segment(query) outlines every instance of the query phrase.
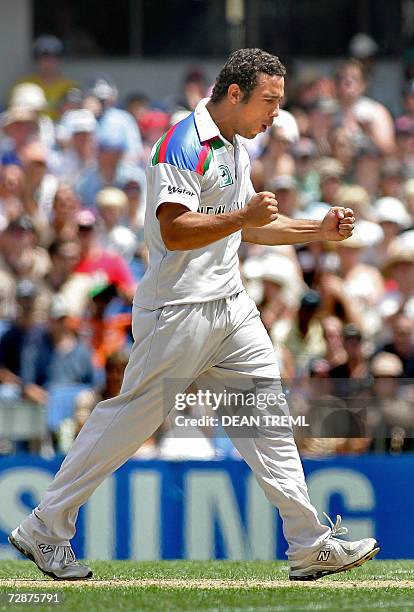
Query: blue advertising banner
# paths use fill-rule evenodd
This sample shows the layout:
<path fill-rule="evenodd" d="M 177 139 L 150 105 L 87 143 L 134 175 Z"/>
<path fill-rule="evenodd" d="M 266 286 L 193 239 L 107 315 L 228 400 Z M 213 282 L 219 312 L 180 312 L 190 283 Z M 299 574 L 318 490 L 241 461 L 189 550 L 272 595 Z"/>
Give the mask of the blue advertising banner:
<path fill-rule="evenodd" d="M 99 559 L 209 559 L 216 558 L 239 559 L 284 559 L 286 547 L 278 514 L 266 499 L 248 467 L 242 460 L 228 459 L 215 461 L 188 461 L 178 462 L 130 460 L 100 486 L 79 514 L 77 534 L 73 542 L 75 551 L 80 558 Z M 414 501 L 413 475 L 414 469 L 414 454 L 396 457 L 386 456 L 348 457 L 304 461 L 310 495 L 321 516 L 324 510 L 334 519 L 340 513 L 352 539 L 372 536 L 378 539 L 382 547 L 379 558 L 414 558 L 414 530 L 408 528 Z M 35 456 L 19 455 L 0 458 L 0 559 L 17 558 L 18 554 L 7 544 L 7 535 L 37 503 L 58 469 L 62 459 L 45 460 Z"/>

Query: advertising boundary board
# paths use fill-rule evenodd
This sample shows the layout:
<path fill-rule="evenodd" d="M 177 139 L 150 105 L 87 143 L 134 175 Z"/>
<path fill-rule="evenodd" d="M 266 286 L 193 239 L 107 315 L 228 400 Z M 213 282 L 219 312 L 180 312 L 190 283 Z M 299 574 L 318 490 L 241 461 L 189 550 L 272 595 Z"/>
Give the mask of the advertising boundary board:
<path fill-rule="evenodd" d="M 214 461 L 185 461 L 131 460 L 103 482 L 80 512 L 73 547 L 79 558 L 100 559 L 135 559 L 140 560 L 163 559 L 285 559 L 286 544 L 279 515 L 266 499 L 247 465 L 241 460 L 225 459 Z M 348 538 L 376 537 L 381 545 L 380 559 L 414 558 L 414 531 L 407 528 L 414 503 L 413 473 L 414 469 L 414 454 L 394 457 L 380 455 L 303 460 L 311 499 L 324 523 L 323 510 L 334 519 L 340 513 L 349 531 Z M 62 457 L 50 460 L 30 455 L 17 455 L 0 458 L 0 559 L 11 559 L 19 557 L 7 543 L 7 535 L 38 502 L 61 463 Z"/>

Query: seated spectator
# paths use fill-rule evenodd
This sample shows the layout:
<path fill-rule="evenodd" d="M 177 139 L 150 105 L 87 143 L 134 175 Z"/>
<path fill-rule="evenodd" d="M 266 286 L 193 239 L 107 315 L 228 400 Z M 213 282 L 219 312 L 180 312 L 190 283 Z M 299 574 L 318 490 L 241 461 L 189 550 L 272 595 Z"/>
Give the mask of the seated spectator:
<path fill-rule="evenodd" d="M 344 168 L 340 162 L 333 158 L 321 158 L 315 164 L 315 168 L 319 176 L 319 200 L 309 202 L 303 211 L 300 216 L 305 218 L 318 219 L 322 219 L 331 206 L 335 205 L 337 194 L 340 188 L 344 172 Z"/>
<path fill-rule="evenodd" d="M 383 237 L 376 249 L 376 265 L 382 266 L 388 254 L 388 250 L 393 240 L 403 231 L 409 228 L 411 224 L 411 218 L 401 200 L 393 197 L 382 197 L 375 201 L 373 208 L 376 220 L 382 229 Z"/>
<path fill-rule="evenodd" d="M 404 175 L 406 178 L 410 178 L 414 177 L 414 118 L 402 117 L 397 119 L 395 123 L 396 131 L 396 157 L 403 166 Z"/>
<path fill-rule="evenodd" d="M 373 207 L 371 206 L 369 194 L 364 188 L 359 185 L 353 184 L 341 185 L 335 194 L 335 206 L 342 206 L 346 208 L 352 208 L 355 214 L 355 218 L 359 221 L 363 220 L 372 221 L 376 221 L 377 219 Z"/>
<path fill-rule="evenodd" d="M 321 320 L 328 316 L 336 316 L 346 323 L 352 323 L 361 329 L 363 324 L 360 311 L 346 292 L 344 288 L 344 280 L 339 276 L 328 269 L 324 268 L 318 274 L 315 284 L 319 291 L 321 302 L 319 312 Z"/>
<path fill-rule="evenodd" d="M 100 401 L 114 397 L 119 394 L 123 379 L 125 368 L 128 362 L 128 353 L 123 351 L 116 351 L 108 356 L 105 363 L 105 383 L 100 391 L 87 390 L 80 393 L 76 399 L 76 403 L 73 418 L 73 441 L 85 423 L 97 403 Z"/>
<path fill-rule="evenodd" d="M 98 119 L 97 134 L 98 140 L 101 141 L 108 139 L 111 134 L 117 134 L 120 141 L 124 143 L 123 152 L 126 159 L 132 163 L 137 163 L 142 159 L 143 149 L 141 136 L 138 125 L 132 116 L 129 112 L 116 107 L 118 99 L 118 90 L 114 83 L 105 77 L 98 77 L 93 83 L 89 91 L 90 96 L 94 98 L 98 103 L 97 121 Z"/>
<path fill-rule="evenodd" d="M 23 172 L 23 204 L 25 212 L 30 215 L 38 233 L 41 238 L 46 239 L 48 220 L 51 215 L 53 202 L 58 186 L 58 179 L 48 171 L 47 164 L 47 152 L 44 146 L 38 142 L 32 142 L 24 147 L 21 153 L 22 166 Z"/>
<path fill-rule="evenodd" d="M 336 102 L 332 97 L 320 96 L 316 101 L 309 105 L 307 109 L 309 120 L 309 136 L 314 140 L 317 145 L 319 153 L 324 156 L 331 154 L 331 144 L 329 138 L 330 135 L 334 126 L 335 114 L 337 113 L 338 107 Z"/>
<path fill-rule="evenodd" d="M 112 353 L 125 349 L 130 341 L 130 336 L 132 321 L 131 312 L 111 312 L 110 306 L 111 302 L 117 295 L 115 285 L 99 284 L 89 290 L 90 300 L 85 315 L 80 319 L 72 320 L 71 325 L 88 345 L 91 349 L 94 368 L 103 369 L 107 359 Z"/>
<path fill-rule="evenodd" d="M 368 375 L 368 360 L 363 350 L 362 335 L 359 329 L 354 324 L 348 324 L 343 327 L 342 334 L 346 357 L 344 362 L 330 369 L 330 376 L 333 378 L 346 379 L 350 378 L 357 379 L 366 379 Z"/>
<path fill-rule="evenodd" d="M 342 164 L 344 170 L 344 174 L 348 179 L 352 177 L 353 161 L 356 151 L 350 135 L 344 128 L 333 128 L 328 137 L 330 146 L 331 156 Z"/>
<path fill-rule="evenodd" d="M 380 174 L 379 179 L 378 192 L 381 197 L 393 197 L 399 199 L 403 196 L 403 192 L 405 175 L 403 167 L 400 161 L 395 158 L 388 158 L 383 161 L 380 168 Z"/>
<path fill-rule="evenodd" d="M 56 145 L 55 127 L 51 118 L 44 113 L 48 110 L 47 101 L 42 87 L 33 83 L 25 82 L 15 86 L 11 96 L 9 110 L 11 111 L 19 109 L 35 113 L 38 131 L 38 138 L 43 145 L 50 151 Z"/>
<path fill-rule="evenodd" d="M 414 318 L 414 256 L 413 229 L 396 237 L 389 245 L 387 255 L 382 267 L 382 272 L 386 280 L 386 286 L 387 290 L 380 305 L 380 311 L 382 316 L 387 319 L 401 311 L 413 320 Z"/>
<path fill-rule="evenodd" d="M 380 103 L 364 95 L 367 85 L 367 76 L 364 67 L 358 60 L 351 59 L 344 62 L 336 72 L 335 77 L 337 100 L 340 107 L 336 120 L 338 125 L 342 126 L 352 135 L 354 143 L 357 147 L 363 138 L 369 138 L 384 155 L 393 155 L 395 148 L 395 140 L 393 123 L 389 111 Z"/>
<path fill-rule="evenodd" d="M 67 308 L 69 316 L 74 317 L 78 317 L 82 315 L 87 307 L 92 280 L 88 275 L 75 272 L 75 269 L 80 259 L 80 245 L 77 240 L 61 241 L 58 240 L 52 243 L 49 248 L 49 254 L 51 262 L 51 266 L 50 270 L 44 279 L 40 287 L 40 291 L 43 298 L 45 315 L 46 315 L 55 296 L 60 296 Z"/>
<path fill-rule="evenodd" d="M 135 252 L 137 245 L 135 234 L 127 227 L 121 224 L 122 217 L 127 213 L 128 199 L 126 195 L 122 190 L 112 187 L 107 187 L 98 192 L 96 199 L 96 203 L 98 207 L 100 222 L 97 233 L 100 246 L 105 249 L 116 253 L 124 257 L 127 261 L 131 260 Z"/>
<path fill-rule="evenodd" d="M 53 242 L 57 240 L 62 241 L 77 240 L 78 234 L 78 228 L 76 220 L 76 216 L 81 208 L 79 198 L 73 190 L 71 186 L 65 183 L 60 183 L 54 196 L 51 214 L 46 234 L 48 247 Z"/>
<path fill-rule="evenodd" d="M 60 126 L 61 130 L 65 130 L 66 138 L 62 151 L 54 156 L 50 165 L 53 172 L 58 178 L 72 186 L 74 186 L 83 174 L 90 167 L 94 166 L 95 154 L 95 142 L 94 135 L 96 127 L 96 121 L 92 112 L 86 109 L 79 109 L 67 112 L 62 118 Z"/>
<path fill-rule="evenodd" d="M 36 114 L 33 110 L 18 108 L 13 108 L 4 112 L 0 117 L 0 124 L 3 134 L 7 137 L 1 141 L 1 163 L 5 166 L 10 164 L 20 166 L 22 162 L 21 159 L 21 153 L 25 146 L 37 138 L 39 128 Z"/>
<path fill-rule="evenodd" d="M 298 184 L 298 188 L 300 195 L 300 200 L 301 208 L 305 208 L 311 201 L 316 201 L 319 197 L 319 177 L 315 168 L 315 160 L 317 156 L 317 149 L 315 143 L 309 138 L 303 137 L 296 143 L 292 149 L 292 154 L 295 161 L 295 177 Z"/>
<path fill-rule="evenodd" d="M 301 297 L 306 288 L 294 263 L 287 257 L 283 255 L 269 252 L 264 255 L 247 257 L 243 265 L 242 271 L 246 282 L 246 288 L 249 294 L 256 302 L 263 323 L 272 340 L 278 355 L 278 360 L 283 378 L 290 379 L 294 377 L 295 367 L 293 358 L 285 344 L 286 337 L 294 324 Z"/>
<path fill-rule="evenodd" d="M 0 167 L 0 232 L 5 229 L 10 221 L 15 220 L 23 214 L 22 194 L 23 184 L 23 174 L 22 169 L 18 166 L 13 164 Z"/>
<path fill-rule="evenodd" d="M 83 210 L 78 213 L 77 218 L 81 251 L 80 254 L 80 260 L 75 269 L 75 272 L 88 275 L 95 284 L 110 284 L 115 286 L 119 295 L 126 299 L 129 305 L 135 292 L 135 283 L 131 273 L 125 260 L 120 256 L 102 248 L 99 244 L 96 228 L 96 217 L 91 211 Z"/>
<path fill-rule="evenodd" d="M 140 167 L 131 165 L 124 165 L 121 169 L 119 177 L 119 187 L 126 195 L 128 200 L 127 207 L 122 223 L 138 234 L 139 241 L 143 243 L 143 230 L 145 215 L 146 181 L 145 173 Z"/>
<path fill-rule="evenodd" d="M 299 202 L 298 195 L 298 186 L 294 177 L 289 175 L 280 175 L 273 178 L 270 182 L 265 185 L 265 189 L 275 194 L 278 205 L 279 213 L 289 217 L 294 217 L 299 216 L 298 206 Z"/>
<path fill-rule="evenodd" d="M 323 362 L 327 365 L 329 376 L 329 371 L 335 367 L 345 362 L 347 358 L 342 333 L 343 324 L 339 318 L 334 316 L 327 316 L 321 320 L 326 349 Z"/>
<path fill-rule="evenodd" d="M 401 312 L 390 320 L 391 336 L 389 341 L 378 346 L 376 354 L 386 352 L 397 356 L 401 362 L 402 366 L 402 371 L 398 376 L 410 379 L 414 379 L 414 327 L 412 318 L 408 317 Z"/>
<path fill-rule="evenodd" d="M 335 199 L 342 180 L 344 175 L 344 168 L 340 161 L 333 158 L 326 157 L 319 160 L 316 166 L 317 171 L 319 175 L 320 187 L 320 193 L 321 201 L 329 206 L 333 206 L 335 203 Z"/>
<path fill-rule="evenodd" d="M 264 190 L 265 185 L 269 183 L 273 178 L 279 175 L 293 175 L 295 171 L 295 166 L 294 161 L 290 153 L 290 149 L 292 144 L 288 137 L 285 134 L 283 129 L 274 125 L 268 131 L 263 153 L 252 163 L 251 170 L 251 176 L 254 187 L 257 192 Z"/>
<path fill-rule="evenodd" d="M 25 215 L 10 222 L 6 229 L 0 235 L 0 318 L 13 318 L 16 309 L 15 296 L 15 289 L 17 280 L 27 278 L 37 284 L 45 277 L 50 268 L 50 261 L 47 251 L 41 247 L 37 246 L 37 238 L 33 223 L 29 216 Z"/>
<path fill-rule="evenodd" d="M 25 344 L 29 341 L 35 341 L 39 336 L 39 329 L 35 323 L 35 299 L 37 292 L 36 286 L 30 279 L 23 279 L 17 282 L 16 289 L 16 293 L 17 315 L 0 339 L 0 397 L 19 397 L 22 383 L 21 375 L 22 367 L 22 354 Z"/>
<path fill-rule="evenodd" d="M 361 221 L 356 223 L 353 235 L 346 240 L 337 244 L 336 249 L 339 259 L 338 275 L 343 281 L 342 287 L 345 294 L 352 302 L 353 311 L 357 313 L 362 331 L 366 337 L 374 337 L 381 333 L 383 328 L 382 320 L 379 311 L 379 305 L 383 298 L 385 290 L 382 276 L 377 268 L 363 261 L 364 250 L 370 245 L 370 228 L 372 224 L 374 233 L 378 232 L 376 225 L 367 221 Z"/>
<path fill-rule="evenodd" d="M 86 169 L 80 176 L 75 186 L 77 192 L 84 206 L 94 209 L 96 205 L 96 196 L 99 191 L 106 186 L 110 186 L 122 188 L 122 177 L 125 172 L 125 168 L 128 164 L 122 159 L 126 150 L 126 140 L 122 138 L 116 131 L 102 135 L 98 135 L 97 150 L 97 162 L 91 167 Z"/>
<path fill-rule="evenodd" d="M 381 351 L 375 355 L 370 364 L 370 371 L 373 377 L 372 395 L 369 413 L 374 438 L 372 448 L 377 451 L 387 451 L 394 454 L 404 451 L 414 451 L 414 413 L 412 409 L 412 386 L 401 386 L 400 380 L 403 375 L 403 363 L 395 353 Z M 411 390 L 411 397 L 407 397 L 407 390 Z"/>
<path fill-rule="evenodd" d="M 354 159 L 353 180 L 354 183 L 359 185 L 367 191 L 371 199 L 378 197 L 378 188 L 382 158 L 381 154 L 374 144 L 368 141 L 364 141 L 357 149 L 357 153 Z"/>
<path fill-rule="evenodd" d="M 33 73 L 22 78 L 16 83 L 33 83 L 42 87 L 47 100 L 49 116 L 53 119 L 57 119 L 57 106 L 62 97 L 66 94 L 68 90 L 76 85 L 74 81 L 63 76 L 61 72 L 61 58 L 63 51 L 63 46 L 60 40 L 54 36 L 50 35 L 44 35 L 37 38 L 34 43 L 33 49 L 35 64 Z M 13 89 L 11 95 L 13 97 Z"/>
<path fill-rule="evenodd" d="M 316 290 L 310 290 L 303 295 L 298 312 L 297 317 L 285 338 L 284 342 L 294 357 L 299 374 L 306 370 L 311 359 L 316 356 L 323 356 L 326 349 L 322 328 L 319 316 L 319 310 L 321 302 L 320 295 Z"/>
<path fill-rule="evenodd" d="M 69 325 L 68 311 L 65 305 L 60 299 L 55 299 L 50 309 L 48 324 L 34 342 L 31 338 L 25 345 L 22 354 L 22 362 L 21 375 L 24 397 L 38 404 L 46 404 L 48 399 L 48 389 L 56 385 L 79 384 L 93 384 L 94 377 L 93 368 L 89 351 L 85 345 L 81 343 Z"/>

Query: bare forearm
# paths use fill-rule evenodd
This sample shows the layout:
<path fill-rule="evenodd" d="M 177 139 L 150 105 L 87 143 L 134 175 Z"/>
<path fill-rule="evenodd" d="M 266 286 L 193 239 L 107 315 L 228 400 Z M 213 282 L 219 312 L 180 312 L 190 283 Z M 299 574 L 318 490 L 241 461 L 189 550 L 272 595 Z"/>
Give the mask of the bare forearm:
<path fill-rule="evenodd" d="M 169 250 L 188 250 L 199 249 L 224 238 L 242 229 L 242 217 L 237 210 L 233 212 L 216 215 L 212 215 L 188 212 L 176 218 L 171 224 L 167 233 L 168 235 L 164 237 L 164 241 Z"/>
<path fill-rule="evenodd" d="M 268 245 L 295 244 L 322 240 L 324 239 L 321 227 L 321 222 L 313 220 L 291 219 L 283 215 L 279 215 L 277 220 L 263 227 L 257 228 L 250 228 L 243 230 L 242 237 L 244 241 L 257 244 Z"/>

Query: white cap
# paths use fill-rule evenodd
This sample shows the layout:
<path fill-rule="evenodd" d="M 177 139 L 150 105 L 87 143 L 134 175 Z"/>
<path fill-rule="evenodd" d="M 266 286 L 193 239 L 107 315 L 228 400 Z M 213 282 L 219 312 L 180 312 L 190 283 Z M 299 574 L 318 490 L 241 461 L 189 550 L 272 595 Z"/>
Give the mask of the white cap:
<path fill-rule="evenodd" d="M 402 229 L 408 228 L 411 224 L 411 218 L 402 202 L 398 199 L 394 197 L 381 197 L 375 201 L 374 207 L 376 218 L 379 223 L 384 222 L 392 222 L 398 225 Z"/>
<path fill-rule="evenodd" d="M 35 111 L 39 111 L 44 110 L 47 106 L 47 101 L 43 90 L 40 86 L 33 83 L 22 83 L 17 85 L 13 88 L 10 100 L 10 106 L 22 108 Z"/>
<path fill-rule="evenodd" d="M 132 259 L 137 247 L 137 239 L 134 233 L 129 228 L 119 225 L 113 228 L 108 234 L 108 238 L 113 250 L 129 261 Z"/>
<path fill-rule="evenodd" d="M 284 135 L 289 142 L 293 144 L 298 142 L 300 136 L 297 122 L 294 116 L 289 112 L 283 109 L 281 109 L 278 116 L 273 120 L 273 126 L 283 129 Z"/>
<path fill-rule="evenodd" d="M 270 281 L 281 286 L 283 290 L 283 296 L 286 303 L 290 305 L 298 305 L 301 297 L 306 289 L 306 285 L 300 276 L 297 268 L 291 259 L 278 253 L 270 253 L 265 255 L 248 257 L 245 261 L 243 267 L 243 274 L 247 281 Z"/>
<path fill-rule="evenodd" d="M 349 44 L 349 50 L 351 55 L 356 58 L 360 59 L 364 59 L 371 56 L 376 54 L 379 50 L 378 45 L 372 37 L 365 33 L 358 33 L 352 37 Z"/>
<path fill-rule="evenodd" d="M 356 222 L 354 227 L 353 234 L 348 238 L 343 241 L 336 243 L 338 247 L 357 248 L 365 248 L 374 246 L 380 243 L 384 236 L 381 226 L 373 222 L 361 219 Z"/>
<path fill-rule="evenodd" d="M 96 127 L 96 121 L 95 117 L 91 111 L 86 109 L 74 109 L 66 112 L 62 118 L 62 122 L 64 126 L 68 131 L 70 135 L 77 133 L 83 132 L 90 133 L 94 131 Z"/>

